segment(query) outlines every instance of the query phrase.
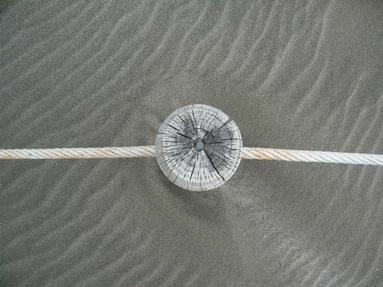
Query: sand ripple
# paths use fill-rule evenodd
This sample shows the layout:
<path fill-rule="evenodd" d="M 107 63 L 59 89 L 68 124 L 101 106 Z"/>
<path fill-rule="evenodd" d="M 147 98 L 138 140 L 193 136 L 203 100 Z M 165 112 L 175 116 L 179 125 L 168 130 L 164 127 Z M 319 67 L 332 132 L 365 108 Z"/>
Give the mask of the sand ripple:
<path fill-rule="evenodd" d="M 180 1 L 70 0 L 36 1 L 21 0 L 0 4 L 0 144 L 1 148 L 142 145 L 153 145 L 156 130 L 168 114 L 180 106 L 199 103 L 215 106 L 231 116 L 240 127 L 245 145 L 281 148 L 314 149 L 383 153 L 383 53 L 383 7 L 379 1 L 338 3 L 334 1 Z M 216 191 L 201 193 L 186 192 L 171 184 L 161 173 L 154 160 L 128 160 L 26 161 L 0 162 L 0 286 L 383 286 L 383 172 L 382 168 L 289 163 L 243 161 L 237 172 L 228 183 Z"/>

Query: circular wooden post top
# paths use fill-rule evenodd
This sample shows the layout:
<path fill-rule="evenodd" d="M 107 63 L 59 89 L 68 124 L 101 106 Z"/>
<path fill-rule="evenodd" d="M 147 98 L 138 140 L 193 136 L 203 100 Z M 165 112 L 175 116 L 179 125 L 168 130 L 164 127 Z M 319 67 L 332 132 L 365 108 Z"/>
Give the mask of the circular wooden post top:
<path fill-rule="evenodd" d="M 178 109 L 168 116 L 161 126 L 156 139 L 156 157 L 159 165 L 164 174 L 175 184 L 185 189 L 193 191 L 203 191 L 217 188 L 227 181 L 234 173 L 240 164 L 242 141 L 239 129 L 232 119 L 221 111 L 213 107 L 205 105 L 195 104 Z"/>

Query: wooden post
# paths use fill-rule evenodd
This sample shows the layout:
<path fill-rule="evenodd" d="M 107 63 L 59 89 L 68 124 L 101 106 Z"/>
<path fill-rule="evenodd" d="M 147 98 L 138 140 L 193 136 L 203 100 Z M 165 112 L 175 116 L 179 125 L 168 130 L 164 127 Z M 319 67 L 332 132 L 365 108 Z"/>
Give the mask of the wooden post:
<path fill-rule="evenodd" d="M 197 104 L 181 108 L 172 113 L 163 123 L 160 128 L 156 140 L 156 158 L 161 169 L 170 180 L 177 185 L 185 189 L 195 191 L 203 191 L 217 188 L 227 181 L 234 173 L 239 165 L 241 157 L 242 139 L 239 129 L 232 119 L 221 111 L 210 106 Z"/>

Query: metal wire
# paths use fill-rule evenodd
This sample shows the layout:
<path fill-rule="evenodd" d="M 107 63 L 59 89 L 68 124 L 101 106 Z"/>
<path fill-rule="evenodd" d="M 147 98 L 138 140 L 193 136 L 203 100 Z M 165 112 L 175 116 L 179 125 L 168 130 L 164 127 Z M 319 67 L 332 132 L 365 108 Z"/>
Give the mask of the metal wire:
<path fill-rule="evenodd" d="M 90 148 L 64 148 L 42 149 L 0 149 L 0 159 L 6 160 L 25 159 L 77 159 L 112 158 L 123 158 L 146 157 L 155 157 L 155 146 L 132 146 L 130 147 L 112 147 Z"/>
<path fill-rule="evenodd" d="M 285 161 L 304 162 L 317 162 L 330 163 L 351 164 L 374 165 L 383 165 L 383 155 L 372 154 L 354 153 L 344 153 L 338 152 L 318 151 L 294 150 L 279 149 L 263 148 L 259 148 L 243 147 L 241 157 L 244 159 L 273 160 Z"/>
<path fill-rule="evenodd" d="M 155 146 L 132 146 L 128 147 L 112 147 L 90 148 L 64 148 L 42 149 L 0 149 L 0 160 L 33 159 L 81 159 L 104 158 L 123 158 L 146 157 L 155 157 Z M 351 164 L 374 165 L 383 165 L 383 155 L 374 154 L 348 153 L 321 151 L 291 150 L 280 149 L 243 147 L 241 151 L 241 158 L 244 159 L 270 160 L 304 162 L 315 162 L 332 163 Z"/>

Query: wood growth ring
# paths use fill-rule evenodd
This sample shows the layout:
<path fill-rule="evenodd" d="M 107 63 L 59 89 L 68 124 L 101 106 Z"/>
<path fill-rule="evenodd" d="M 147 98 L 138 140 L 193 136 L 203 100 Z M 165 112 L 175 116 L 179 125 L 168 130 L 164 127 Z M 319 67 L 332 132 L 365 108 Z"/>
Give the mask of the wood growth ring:
<path fill-rule="evenodd" d="M 185 189 L 195 191 L 203 191 L 213 189 L 220 186 L 224 183 L 234 174 L 240 163 L 241 156 L 242 140 L 239 129 L 232 119 L 221 111 L 210 106 L 197 104 L 181 108 L 170 114 L 160 127 L 156 140 L 156 158 L 161 169 L 170 180 L 177 185 Z"/>

